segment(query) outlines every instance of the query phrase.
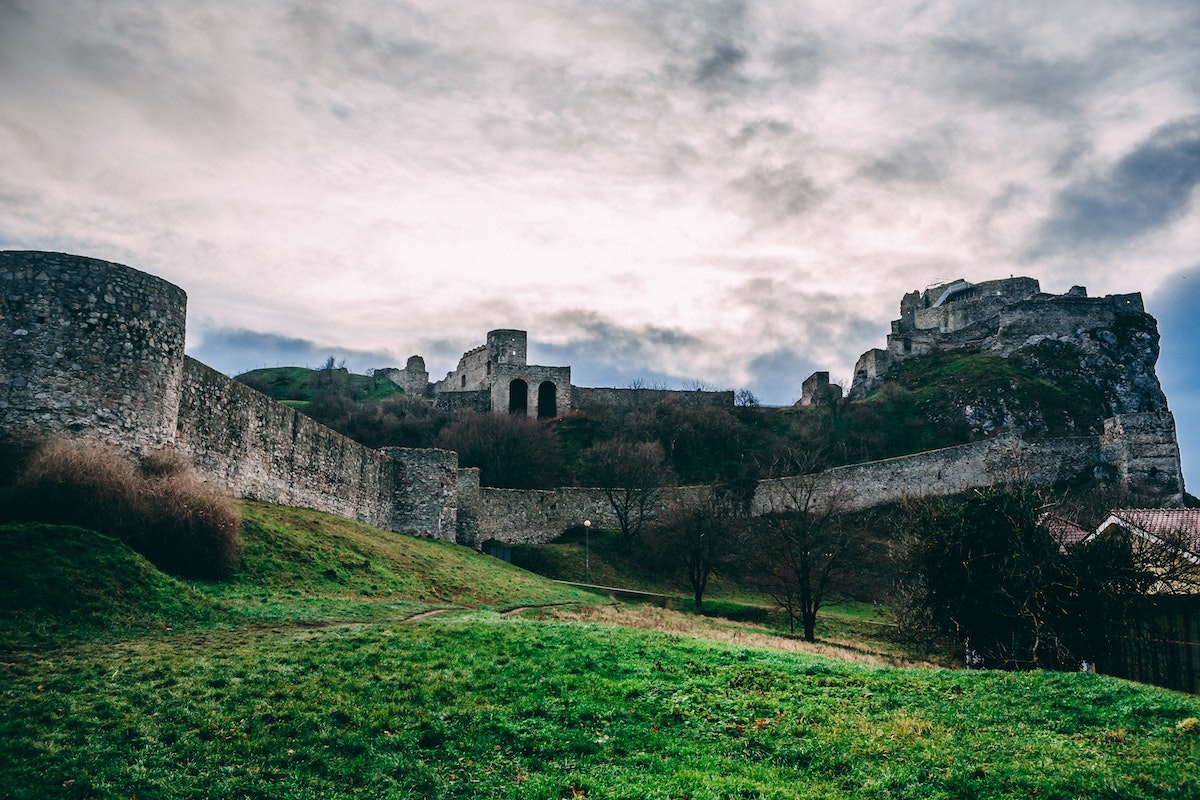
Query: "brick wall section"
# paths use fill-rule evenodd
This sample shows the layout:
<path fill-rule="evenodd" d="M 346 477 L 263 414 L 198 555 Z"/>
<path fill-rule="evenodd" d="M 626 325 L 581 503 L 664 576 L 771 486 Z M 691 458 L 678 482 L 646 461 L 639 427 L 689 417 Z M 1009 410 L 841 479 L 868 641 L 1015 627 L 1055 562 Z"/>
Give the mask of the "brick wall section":
<path fill-rule="evenodd" d="M 186 296 L 178 287 L 145 273 L 105 261 L 57 253 L 0 251 L 0 430 L 57 432 L 94 438 L 139 453 L 167 446 L 174 436 L 183 358 Z"/>

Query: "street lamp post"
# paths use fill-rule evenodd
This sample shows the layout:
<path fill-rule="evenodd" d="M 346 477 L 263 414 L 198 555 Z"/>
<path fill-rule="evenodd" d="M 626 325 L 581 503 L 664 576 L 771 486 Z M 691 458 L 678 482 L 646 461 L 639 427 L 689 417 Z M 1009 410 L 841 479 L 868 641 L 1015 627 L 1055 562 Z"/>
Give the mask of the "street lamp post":
<path fill-rule="evenodd" d="M 584 520 L 585 534 L 585 583 L 590 585 L 590 529 L 592 524 L 590 520 Z"/>

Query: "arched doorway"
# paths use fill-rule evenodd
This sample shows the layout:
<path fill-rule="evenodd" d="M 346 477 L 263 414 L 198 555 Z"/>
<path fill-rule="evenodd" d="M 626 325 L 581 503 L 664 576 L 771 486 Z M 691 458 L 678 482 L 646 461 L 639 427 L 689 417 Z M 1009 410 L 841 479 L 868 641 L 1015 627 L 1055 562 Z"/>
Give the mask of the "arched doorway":
<path fill-rule="evenodd" d="M 517 415 L 527 415 L 528 411 L 528 385 L 523 379 L 515 379 L 510 383 L 509 390 L 509 413 Z"/>
<path fill-rule="evenodd" d="M 540 384 L 538 391 L 538 396 L 537 415 L 538 419 L 551 419 L 557 416 L 557 386 L 551 381 L 545 381 Z"/>

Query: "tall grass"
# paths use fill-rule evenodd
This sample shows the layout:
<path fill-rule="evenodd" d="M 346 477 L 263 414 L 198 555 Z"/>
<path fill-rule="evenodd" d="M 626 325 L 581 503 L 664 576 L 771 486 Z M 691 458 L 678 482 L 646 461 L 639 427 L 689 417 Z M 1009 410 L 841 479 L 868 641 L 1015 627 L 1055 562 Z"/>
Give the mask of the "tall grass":
<path fill-rule="evenodd" d="M 8 494 L 4 516 L 11 521 L 67 524 L 99 531 L 120 538 L 165 572 L 185 577 L 207 579 L 222 578 L 236 567 L 240 552 L 240 516 L 232 501 L 201 481 L 189 464 L 175 453 L 158 453 L 136 461 L 110 446 L 52 437 L 41 442 L 27 455 Z"/>

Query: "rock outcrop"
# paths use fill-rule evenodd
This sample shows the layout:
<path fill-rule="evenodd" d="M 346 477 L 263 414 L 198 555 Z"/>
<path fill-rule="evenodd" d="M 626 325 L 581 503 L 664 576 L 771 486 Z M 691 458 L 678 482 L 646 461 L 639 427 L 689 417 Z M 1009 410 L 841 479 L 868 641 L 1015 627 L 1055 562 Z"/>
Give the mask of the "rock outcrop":
<path fill-rule="evenodd" d="M 1061 295 L 1043 294 L 1036 279 L 1022 277 L 972 284 L 962 279 L 903 296 L 900 319 L 893 321 L 886 348 L 868 351 L 857 362 L 850 398 L 863 399 L 899 372 L 905 362 L 921 356 L 977 354 L 1005 359 L 1009 368 L 1031 379 L 1042 379 L 1070 393 L 1073 407 L 1066 428 L 1078 434 L 1102 432 L 1103 419 L 1125 414 L 1167 412 L 1167 403 L 1154 369 L 1160 349 L 1156 319 L 1146 313 L 1139 293 L 1090 298 L 1082 286 Z M 988 434 L 1008 429 L 1019 435 L 1038 434 L 1038 426 L 1054 428 L 1053 421 L 1027 418 L 1022 422 L 1012 405 L 1020 405 L 1020 395 L 959 397 L 963 417 L 974 432 Z"/>

